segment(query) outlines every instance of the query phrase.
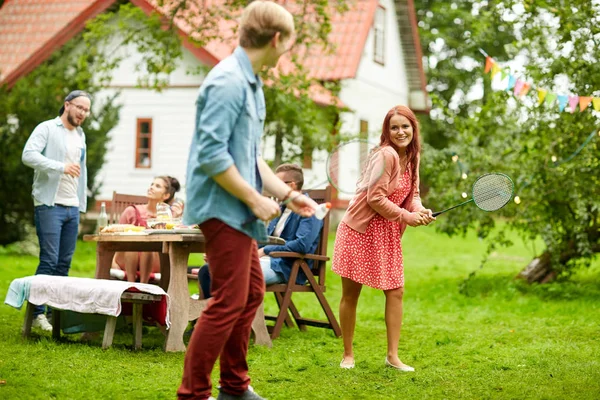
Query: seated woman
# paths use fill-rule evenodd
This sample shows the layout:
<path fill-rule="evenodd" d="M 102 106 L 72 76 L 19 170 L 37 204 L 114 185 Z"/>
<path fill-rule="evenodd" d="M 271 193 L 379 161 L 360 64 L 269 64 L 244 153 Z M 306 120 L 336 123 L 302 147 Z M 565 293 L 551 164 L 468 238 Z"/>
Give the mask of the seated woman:
<path fill-rule="evenodd" d="M 183 212 L 183 204 L 179 201 L 174 201 L 174 194 L 180 190 L 180 184 L 177 179 L 169 176 L 160 176 L 155 178 L 147 192 L 148 202 L 146 205 L 132 205 L 126 208 L 121 215 L 119 221 L 120 224 L 131 224 L 147 227 L 147 219 L 156 217 L 157 204 L 164 202 L 171 205 L 171 211 L 174 218 L 180 217 Z M 117 252 L 114 257 L 111 268 L 125 271 L 127 280 L 131 282 L 135 282 L 137 272 L 139 269 L 140 283 L 148 283 L 151 273 L 155 273 L 160 272 L 160 261 L 158 253 L 142 252 Z"/>

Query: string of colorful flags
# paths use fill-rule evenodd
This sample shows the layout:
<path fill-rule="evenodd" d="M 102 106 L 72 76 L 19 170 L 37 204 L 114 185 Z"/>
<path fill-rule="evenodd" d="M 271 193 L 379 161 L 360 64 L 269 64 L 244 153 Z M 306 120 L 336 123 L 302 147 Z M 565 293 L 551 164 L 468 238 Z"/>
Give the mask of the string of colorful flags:
<path fill-rule="evenodd" d="M 550 108 L 557 100 L 559 112 L 563 112 L 568 106 L 571 113 L 575 112 L 578 107 L 580 112 L 586 111 L 591 104 L 594 111 L 600 111 L 600 97 L 588 96 L 581 96 L 577 94 L 559 94 L 540 87 L 535 87 L 530 83 L 510 73 L 510 69 L 500 65 L 482 49 L 478 50 L 486 57 L 484 73 L 486 74 L 490 73 L 492 79 L 500 72 L 502 81 L 506 80 L 506 86 L 505 90 L 509 92 L 512 91 L 516 97 L 521 98 L 528 94 L 532 90 L 537 91 L 537 101 L 538 105 L 544 104 Z"/>
<path fill-rule="evenodd" d="M 502 82 L 508 76 L 506 91 L 512 91 L 515 96 L 521 98 L 528 94 L 532 89 L 537 90 L 538 105 L 545 103 L 547 107 L 551 107 L 557 99 L 559 112 L 563 112 L 568 104 L 571 114 L 579 107 L 580 112 L 586 111 L 591 104 L 594 111 L 600 111 L 600 97 L 559 94 L 552 92 L 542 88 L 535 87 L 530 83 L 520 79 L 510 73 L 510 69 L 500 67 L 499 64 L 482 49 L 478 49 L 486 58 L 484 73 L 491 73 L 492 80 L 496 74 L 500 73 Z M 600 130 L 595 130 L 589 134 L 585 141 L 570 155 L 560 160 L 554 154 L 551 158 L 552 162 L 550 166 L 554 168 L 570 161 L 578 155 L 595 137 L 600 136 Z M 460 159 L 458 154 L 452 152 L 452 161 L 457 164 L 462 180 L 468 179 L 467 169 Z M 531 184 L 533 176 L 518 189 L 522 190 Z M 514 203 L 520 204 L 521 200 L 517 193 L 514 197 Z M 468 197 L 467 193 L 463 191 L 462 196 L 464 198 Z"/>

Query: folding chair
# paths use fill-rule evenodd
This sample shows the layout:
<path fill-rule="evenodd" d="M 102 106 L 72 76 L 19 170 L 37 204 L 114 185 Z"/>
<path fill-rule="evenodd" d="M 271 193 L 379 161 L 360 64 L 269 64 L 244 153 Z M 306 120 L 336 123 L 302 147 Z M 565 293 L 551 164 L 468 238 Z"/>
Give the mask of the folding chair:
<path fill-rule="evenodd" d="M 113 196 L 110 207 L 109 221 L 107 222 L 110 224 L 117 224 L 122 213 L 128 206 L 133 205 L 143 205 L 148 203 L 148 199 L 147 196 L 135 195 L 123 194 L 113 191 Z"/>
<path fill-rule="evenodd" d="M 329 213 L 323 222 L 319 244 L 314 254 L 302 254 L 290 252 L 272 252 L 268 255 L 272 257 L 295 258 L 288 283 L 270 285 L 266 287 L 266 292 L 273 292 L 280 309 L 278 316 L 265 316 L 266 320 L 275 321 L 275 325 L 271 327 L 271 339 L 277 338 L 284 323 L 289 326 L 294 326 L 287 310 L 290 311 L 300 330 L 306 330 L 306 325 L 331 329 L 337 337 L 341 337 L 341 329 L 324 294 L 326 290 L 325 282 L 326 272 L 326 265 L 329 260 L 327 253 L 329 225 Z M 314 293 L 328 320 L 319 320 L 302 318 L 292 300 L 292 294 L 296 292 L 310 292 Z M 323 203 L 331 200 L 331 187 L 327 185 L 326 189 L 308 191 L 309 196 L 318 203 Z M 299 285 L 295 282 L 300 270 L 309 278 L 307 284 Z M 306 260 L 313 260 L 313 267 L 309 268 Z"/>

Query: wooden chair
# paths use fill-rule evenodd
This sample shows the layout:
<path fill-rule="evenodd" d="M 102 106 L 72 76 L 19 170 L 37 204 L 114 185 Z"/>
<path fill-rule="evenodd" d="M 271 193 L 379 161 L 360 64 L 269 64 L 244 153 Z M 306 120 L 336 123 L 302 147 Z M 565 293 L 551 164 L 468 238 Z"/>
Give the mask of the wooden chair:
<path fill-rule="evenodd" d="M 147 196 L 123 194 L 113 191 L 113 196 L 110 208 L 109 220 L 108 223 L 111 224 L 117 224 L 122 213 L 128 206 L 133 205 L 142 205 L 147 204 L 148 200 Z"/>
<path fill-rule="evenodd" d="M 270 257 L 295 258 L 288 283 L 270 285 L 266 287 L 266 292 L 273 292 L 280 309 L 278 316 L 265 316 L 266 320 L 276 321 L 271 328 L 271 339 L 277 338 L 284 323 L 289 326 L 294 326 L 287 310 L 290 311 L 300 330 L 305 331 L 307 325 L 332 329 L 337 338 L 341 336 L 341 329 L 324 294 L 326 290 L 325 282 L 326 272 L 326 265 L 329 260 L 327 253 L 329 225 L 329 213 L 323 222 L 319 244 L 314 254 L 302 254 L 291 252 L 270 252 Z M 328 320 L 315 320 L 301 317 L 292 299 L 292 294 L 296 292 L 311 292 L 315 294 Z M 308 191 L 309 196 L 318 203 L 323 203 L 331 200 L 331 187 L 329 186 L 325 189 Z M 295 282 L 300 270 L 309 278 L 307 284 L 298 286 Z M 309 268 L 306 260 L 313 260 L 313 267 Z"/>

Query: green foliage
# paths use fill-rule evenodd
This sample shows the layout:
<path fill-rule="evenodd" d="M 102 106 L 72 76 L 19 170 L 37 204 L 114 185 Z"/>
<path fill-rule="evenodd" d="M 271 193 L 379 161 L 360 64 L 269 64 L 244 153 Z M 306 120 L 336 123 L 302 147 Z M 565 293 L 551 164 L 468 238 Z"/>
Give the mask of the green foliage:
<path fill-rule="evenodd" d="M 176 69 L 178 61 L 182 58 L 181 41 L 173 29 L 164 29 L 164 21 L 158 13 L 152 13 L 149 17 L 137 6 L 127 3 L 112 6 L 112 9 L 100 15 L 86 24 L 86 31 L 83 35 L 86 51 L 79 53 L 78 67 L 86 69 L 98 85 L 105 87 L 110 83 L 114 71 L 130 54 L 131 50 L 135 50 L 141 57 L 135 61 L 134 71 L 138 74 L 138 86 L 142 87 L 160 90 L 167 86 L 169 82 L 169 74 Z"/>
<path fill-rule="evenodd" d="M 579 152 L 575 152 L 597 127 L 597 117 L 591 110 L 559 113 L 557 104 L 537 106 L 537 94 L 534 90 L 524 99 L 518 99 L 506 92 L 491 92 L 489 77 L 483 75 L 484 56 L 473 53 L 476 48 L 482 47 L 501 64 L 518 56 L 526 57 L 526 72 L 518 77 L 553 92 L 598 96 L 600 87 L 599 67 L 600 49 L 596 42 L 600 30 L 594 22 L 600 15 L 600 9 L 583 0 L 571 2 L 569 6 L 558 7 L 539 1 L 504 1 L 490 3 L 479 22 L 489 23 L 488 31 L 497 32 L 494 41 L 492 35 L 473 35 L 466 45 L 452 41 L 457 30 L 438 30 L 446 43 L 455 43 L 456 48 L 444 47 L 441 54 L 450 54 L 450 63 L 455 65 L 466 55 L 477 68 L 468 76 L 458 68 L 438 64 L 431 73 L 435 92 L 433 118 L 446 128 L 446 137 L 451 137 L 440 146 L 428 137 L 430 146 L 443 149 L 426 148 L 422 180 L 430 186 L 428 205 L 438 208 L 459 202 L 461 192 L 470 192 L 470 185 L 479 174 L 493 171 L 504 172 L 513 178 L 521 204 L 510 203 L 506 208 L 493 215 L 507 218 L 510 226 L 520 229 L 527 238 L 542 237 L 551 260 L 552 270 L 566 278 L 577 265 L 588 265 L 600 250 L 600 230 L 598 216 L 600 201 L 597 195 L 600 137 L 593 139 Z M 439 228 L 450 234 L 463 232 L 470 226 L 476 226 L 482 237 L 486 237 L 494 223 L 490 216 L 472 207 L 464 207 L 439 218 Z M 448 99 L 457 96 L 458 90 L 469 92 L 478 78 L 483 78 L 484 91 L 481 99 L 454 98 L 458 108 L 449 106 Z M 439 16 L 442 26 L 451 25 L 453 14 L 446 19 L 443 13 L 433 13 Z M 567 80 L 568 86 L 560 86 L 557 76 Z M 440 76 L 451 82 L 440 87 Z M 453 163 L 451 157 L 459 154 L 459 162 Z M 465 181 L 459 177 L 463 171 L 469 176 Z M 497 24 L 491 23 L 498 18 L 505 20 Z M 431 7 L 451 7 L 436 3 Z M 424 31 L 424 35 L 431 35 L 431 30 Z"/>
<path fill-rule="evenodd" d="M 452 1 L 416 0 L 415 5 L 419 22 L 419 31 L 425 63 L 428 86 L 433 105 L 429 116 L 421 116 L 420 121 L 423 126 L 424 138 L 433 148 L 442 149 L 457 140 L 458 128 L 453 124 L 457 118 L 467 118 L 474 113 L 478 106 L 465 99 L 474 85 L 478 84 L 482 77 L 478 72 L 483 59 L 479 51 L 479 47 L 498 57 L 502 57 L 507 53 L 503 46 L 515 39 L 512 23 L 503 19 L 502 15 L 506 6 L 503 1 L 492 0 L 484 3 L 477 0 L 460 0 Z"/>

